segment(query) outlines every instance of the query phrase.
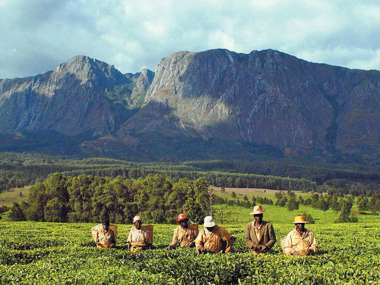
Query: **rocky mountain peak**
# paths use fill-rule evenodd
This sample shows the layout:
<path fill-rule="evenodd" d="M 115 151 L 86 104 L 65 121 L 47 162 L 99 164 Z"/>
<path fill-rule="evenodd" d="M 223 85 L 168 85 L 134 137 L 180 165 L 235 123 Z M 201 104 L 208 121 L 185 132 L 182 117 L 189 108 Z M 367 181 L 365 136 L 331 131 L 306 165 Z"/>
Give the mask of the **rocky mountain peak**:
<path fill-rule="evenodd" d="M 117 81 L 125 81 L 126 79 L 124 75 L 120 72 L 113 66 L 99 60 L 86 56 L 79 55 L 72 58 L 66 63 L 61 64 L 55 69 L 54 73 L 56 77 L 60 77 L 69 74 L 73 75 L 83 84 L 89 81 L 105 84 L 108 82 L 111 84 L 115 83 Z"/>

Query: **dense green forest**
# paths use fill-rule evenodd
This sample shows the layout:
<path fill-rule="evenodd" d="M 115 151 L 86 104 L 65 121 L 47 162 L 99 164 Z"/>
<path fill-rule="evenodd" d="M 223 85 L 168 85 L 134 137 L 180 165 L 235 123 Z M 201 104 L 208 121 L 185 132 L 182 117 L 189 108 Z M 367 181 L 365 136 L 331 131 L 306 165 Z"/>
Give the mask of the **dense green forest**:
<path fill-rule="evenodd" d="M 181 179 L 174 181 L 162 175 L 150 175 L 144 178 L 132 179 L 115 178 L 83 175 L 79 176 L 67 176 L 58 173 L 50 175 L 46 180 L 33 184 L 28 201 L 20 205 L 14 204 L 11 213 L 11 218 L 18 220 L 27 219 L 39 221 L 64 222 L 100 222 L 105 212 L 109 212 L 111 221 L 117 223 L 124 223 L 131 222 L 132 218 L 137 214 L 141 215 L 144 221 L 155 223 L 173 223 L 177 214 L 183 211 L 189 214 L 195 222 L 201 222 L 204 216 L 210 212 L 210 201 L 208 191 L 208 183 L 203 179 L 190 180 L 186 179 Z"/>
<path fill-rule="evenodd" d="M 184 178 L 195 179 L 201 177 L 206 179 L 209 184 L 224 187 L 248 187 L 289 190 L 316 191 L 323 192 L 330 191 L 360 195 L 364 193 L 377 192 L 380 184 L 380 175 L 376 173 L 376 168 L 370 170 L 355 166 L 345 168 L 339 165 L 332 166 L 322 165 L 309 165 L 303 162 L 276 161 L 190 161 L 179 163 L 160 162 L 150 163 L 139 163 L 106 158 L 72 158 L 22 153 L 0 153 L 0 192 L 16 187 L 33 184 L 44 179 L 51 173 L 59 172 L 68 176 L 89 175 L 107 177 L 139 178 L 152 174 L 160 174 L 168 176 L 174 179 Z"/>

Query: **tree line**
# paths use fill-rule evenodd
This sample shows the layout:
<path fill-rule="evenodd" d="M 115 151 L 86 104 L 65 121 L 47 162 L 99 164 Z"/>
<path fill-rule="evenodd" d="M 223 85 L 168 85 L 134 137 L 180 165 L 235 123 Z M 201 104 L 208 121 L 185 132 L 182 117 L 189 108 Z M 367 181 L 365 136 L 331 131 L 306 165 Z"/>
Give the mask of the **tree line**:
<path fill-rule="evenodd" d="M 16 204 L 12 207 L 10 217 L 16 220 L 25 219 L 29 220 L 59 222 L 100 222 L 105 212 L 109 212 L 111 222 L 120 223 L 130 223 L 133 217 L 137 214 L 141 215 L 144 221 L 154 223 L 173 223 L 178 213 L 185 212 L 197 223 L 202 222 L 203 217 L 210 213 L 210 201 L 208 191 L 208 182 L 204 179 L 189 180 L 185 178 L 175 181 L 163 175 L 149 175 L 143 178 L 131 179 L 104 177 L 83 175 L 77 176 L 66 176 L 59 173 L 50 175 L 47 179 L 32 186 L 28 200 L 20 205 Z"/>

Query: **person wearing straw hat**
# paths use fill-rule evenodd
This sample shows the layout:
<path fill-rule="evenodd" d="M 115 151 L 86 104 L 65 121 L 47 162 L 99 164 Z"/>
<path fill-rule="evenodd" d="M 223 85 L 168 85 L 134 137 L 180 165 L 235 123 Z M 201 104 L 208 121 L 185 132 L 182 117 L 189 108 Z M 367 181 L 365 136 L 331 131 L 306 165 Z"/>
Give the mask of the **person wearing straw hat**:
<path fill-rule="evenodd" d="M 197 237 L 198 233 L 198 225 L 189 223 L 189 218 L 187 214 L 183 213 L 182 213 L 177 216 L 176 220 L 179 225 L 178 225 L 174 231 L 172 241 L 168 247 L 168 249 L 175 249 L 177 246 L 182 247 L 194 247 L 195 245 L 195 238 Z"/>
<path fill-rule="evenodd" d="M 199 233 L 195 241 L 196 248 L 197 254 L 208 253 L 216 253 L 221 252 L 228 253 L 232 252 L 232 241 L 231 236 L 228 231 L 221 227 L 215 224 L 212 216 L 206 216 L 204 219 L 204 227 Z"/>
<path fill-rule="evenodd" d="M 305 228 L 306 221 L 305 216 L 301 215 L 295 217 L 293 223 L 295 227 L 282 241 L 282 248 L 285 255 L 294 255 L 303 256 L 312 254 L 317 252 L 317 243 L 313 232 Z"/>
<path fill-rule="evenodd" d="M 131 251 L 137 251 L 142 250 L 148 247 L 149 246 L 147 242 L 147 234 L 142 228 L 142 220 L 140 216 L 135 216 L 133 219 L 133 225 L 130 231 L 127 239 L 128 247 Z"/>
<path fill-rule="evenodd" d="M 256 254 L 269 252 L 276 242 L 276 238 L 274 229 L 271 223 L 267 222 L 263 220 L 264 208 L 260 205 L 256 205 L 251 213 L 253 216 L 253 221 L 246 226 L 245 235 L 246 244 L 250 251 Z"/>
<path fill-rule="evenodd" d="M 104 213 L 102 220 L 103 218 L 102 224 L 99 224 L 92 228 L 91 231 L 92 236 L 96 244 L 97 248 L 111 248 L 115 246 L 116 244 L 117 230 L 117 226 L 112 224 L 110 224 L 110 221 L 108 213 Z"/>

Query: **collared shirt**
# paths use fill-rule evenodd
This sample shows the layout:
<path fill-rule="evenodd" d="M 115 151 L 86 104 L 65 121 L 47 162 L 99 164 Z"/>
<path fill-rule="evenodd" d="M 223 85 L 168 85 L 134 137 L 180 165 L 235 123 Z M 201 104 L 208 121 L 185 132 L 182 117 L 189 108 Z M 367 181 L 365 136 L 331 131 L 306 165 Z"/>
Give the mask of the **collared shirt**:
<path fill-rule="evenodd" d="M 138 229 L 134 226 L 133 225 L 129 233 L 127 241 L 129 243 L 133 243 L 138 242 L 145 243 L 147 239 L 147 233 L 141 229 Z"/>
<path fill-rule="evenodd" d="M 259 224 L 258 226 L 254 224 L 254 230 L 257 240 L 260 241 L 263 233 L 262 232 L 262 227 L 263 229 L 262 225 L 264 224 Z"/>
<path fill-rule="evenodd" d="M 191 225 L 187 228 L 183 228 L 183 227 L 179 225 L 174 231 L 172 240 L 173 241 L 169 244 L 174 247 L 178 245 L 181 247 L 190 247 L 191 245 L 194 241 L 198 234 L 198 229 L 192 225 Z"/>
<path fill-rule="evenodd" d="M 216 225 L 213 231 L 209 231 L 206 229 L 202 229 L 199 233 L 195 241 L 197 250 L 206 250 L 207 252 L 216 253 L 224 250 L 224 252 L 232 252 L 232 243 L 230 234 L 223 228 Z"/>
<path fill-rule="evenodd" d="M 306 228 L 304 232 L 300 233 L 295 229 L 293 229 L 282 241 L 282 249 L 286 255 L 306 255 L 310 251 L 317 252 L 318 248 L 317 249 L 317 244 L 314 233 Z"/>
<path fill-rule="evenodd" d="M 96 243 L 98 247 L 111 247 L 116 243 L 117 231 L 117 226 L 115 225 L 110 225 L 110 226 L 107 232 L 102 224 L 99 224 L 94 227 L 91 230 L 93 238 Z"/>

